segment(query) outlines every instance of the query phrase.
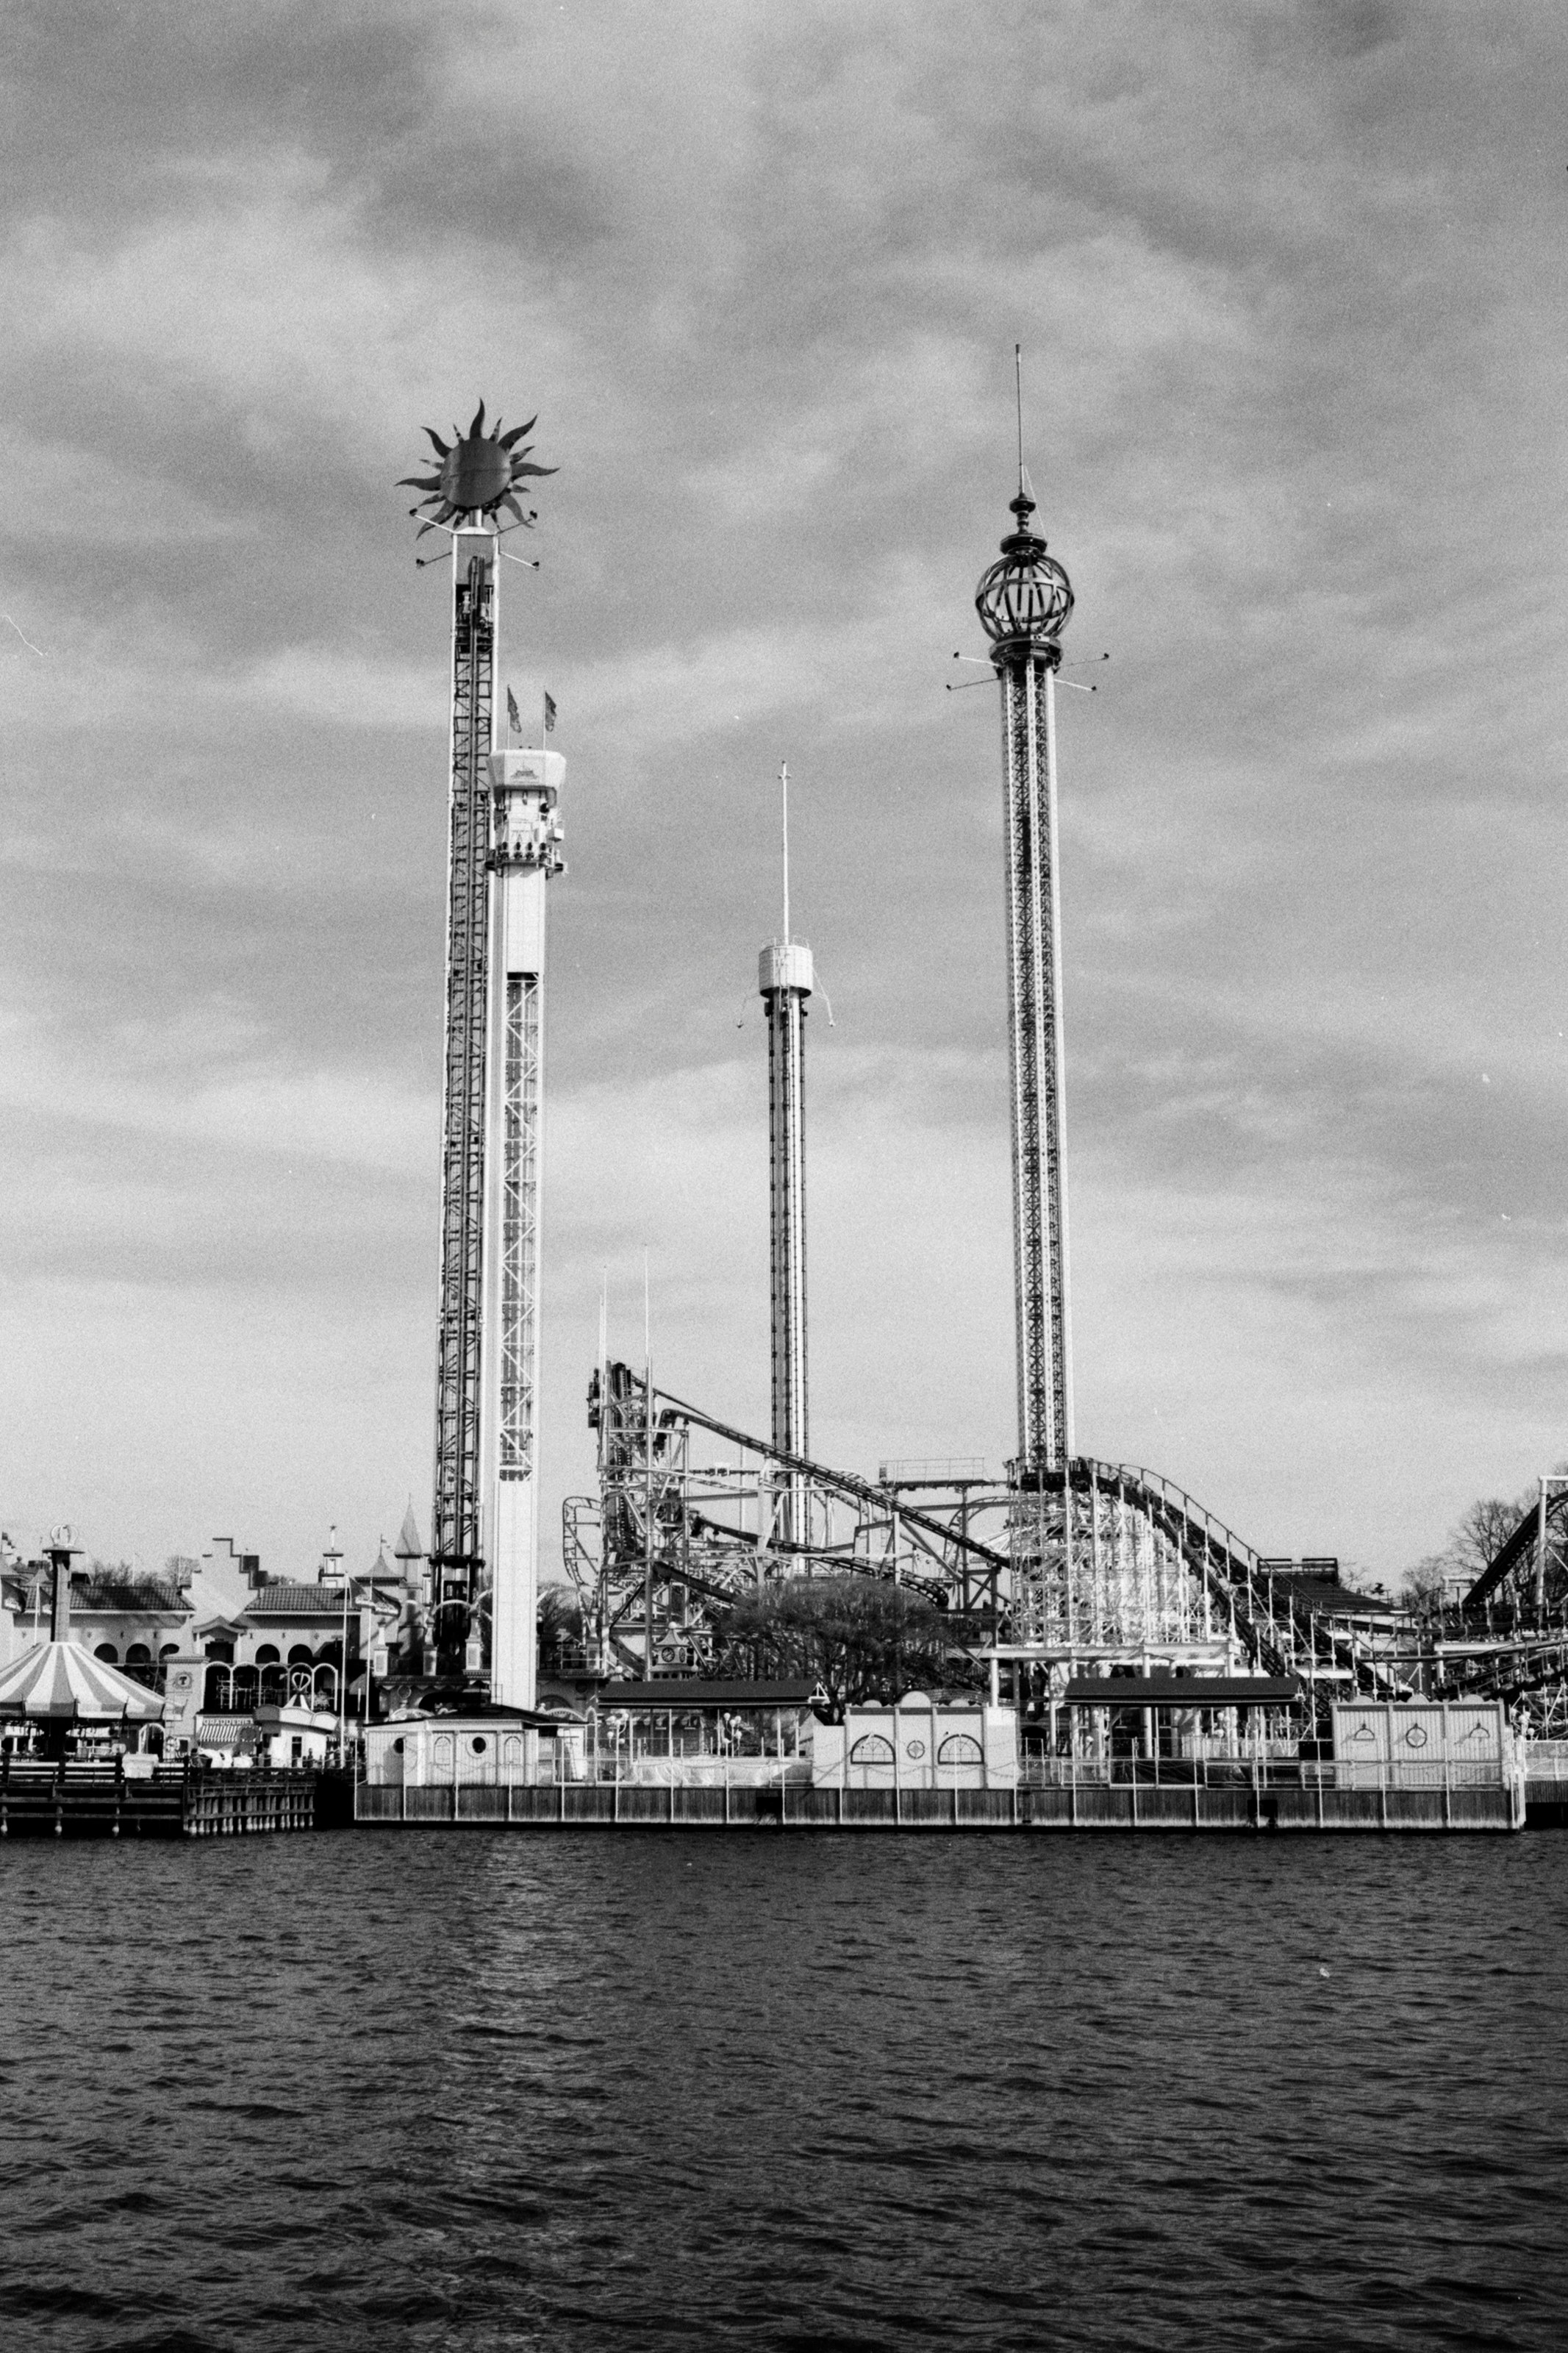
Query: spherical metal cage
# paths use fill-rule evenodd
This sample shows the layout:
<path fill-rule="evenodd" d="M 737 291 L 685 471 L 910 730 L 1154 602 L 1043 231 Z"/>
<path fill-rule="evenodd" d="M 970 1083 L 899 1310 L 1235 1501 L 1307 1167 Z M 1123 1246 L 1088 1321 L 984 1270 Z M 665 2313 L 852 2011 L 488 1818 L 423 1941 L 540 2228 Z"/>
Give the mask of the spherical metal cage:
<path fill-rule="evenodd" d="M 1046 551 L 1043 542 L 1030 536 L 1005 545 L 1005 554 L 982 577 L 975 597 L 976 611 L 988 638 L 994 645 L 1018 640 L 1053 643 L 1058 638 L 1072 611 L 1074 598 L 1066 571 Z"/>

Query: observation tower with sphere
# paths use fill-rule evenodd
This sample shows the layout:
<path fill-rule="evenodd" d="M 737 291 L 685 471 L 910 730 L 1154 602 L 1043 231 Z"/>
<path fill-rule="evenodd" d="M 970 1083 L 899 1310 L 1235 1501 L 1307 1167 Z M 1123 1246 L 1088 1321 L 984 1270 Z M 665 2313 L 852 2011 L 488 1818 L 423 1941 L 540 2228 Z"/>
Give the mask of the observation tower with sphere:
<path fill-rule="evenodd" d="M 428 1668 L 441 1680 L 488 1678 L 492 1699 L 526 1707 L 534 1703 L 537 1592 L 538 1308 L 546 882 L 563 867 L 556 806 L 565 762 L 547 750 L 496 742 L 495 657 L 502 537 L 532 522 L 525 484 L 553 470 L 532 463 L 525 439 L 533 421 L 503 433 L 499 417 L 487 432 L 482 402 L 468 429 L 447 443 L 426 427 L 436 457 L 430 473 L 405 481 L 420 491 L 420 534 L 443 532 L 449 541 L 452 589 L 452 662 L 441 1250 Z"/>
<path fill-rule="evenodd" d="M 1018 493 L 1009 505 L 1016 524 L 979 584 L 975 601 L 1000 686 L 1005 799 L 1006 926 L 1016 1306 L 1018 1451 L 1014 1485 L 1037 1491 L 1047 1477 L 1058 1482 L 1072 1455 L 1071 1364 L 1064 1134 L 1063 1062 L 1054 680 L 1074 599 L 1067 574 L 1031 525 L 1036 502 L 1021 463 Z"/>

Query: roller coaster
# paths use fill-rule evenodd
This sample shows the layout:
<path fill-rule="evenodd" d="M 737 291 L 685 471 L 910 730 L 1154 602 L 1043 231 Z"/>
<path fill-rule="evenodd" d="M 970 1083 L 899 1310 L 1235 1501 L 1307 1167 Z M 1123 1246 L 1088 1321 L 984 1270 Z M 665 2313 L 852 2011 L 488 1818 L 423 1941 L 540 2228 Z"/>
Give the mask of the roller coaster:
<path fill-rule="evenodd" d="M 1500 1698 L 1538 1739 L 1568 1739 L 1568 1479 L 1543 1477 L 1540 1500 L 1522 1512 L 1487 1567 L 1458 1601 L 1433 1608 L 1422 1629 L 1430 1656 L 1431 1694 L 1447 1698 Z"/>
<path fill-rule="evenodd" d="M 1007 1694 L 1036 1739 L 1073 1741 L 1074 1705 L 1121 1717 L 1099 1694 L 1118 1676 L 1174 1696 L 1142 1703 L 1152 1745 L 1156 1705 L 1197 1719 L 1275 1716 L 1267 1734 L 1297 1743 L 1331 1736 L 1335 1702 L 1500 1699 L 1541 1738 L 1568 1735 L 1568 1477 L 1542 1480 L 1541 1496 L 1465 1595 L 1421 1609 L 1347 1586 L 1334 1559 L 1267 1557 L 1158 1472 L 1077 1453 L 1073 1442 L 1064 1161 L 1055 689 L 1073 592 L 1037 531 L 1021 463 L 1011 530 L 974 599 L 1002 694 L 1018 1421 L 1018 1454 L 997 1477 L 983 1463 L 883 1463 L 876 1479 L 827 1467 L 806 1454 L 804 1117 L 799 1031 L 811 980 L 809 952 L 790 944 L 786 871 L 784 940 L 763 953 L 762 987 L 774 1021 L 792 988 L 788 1039 L 770 1031 L 774 1426 L 765 1440 L 661 1389 L 624 1362 L 602 1362 L 590 1388 L 589 1420 L 598 1438 L 598 1493 L 564 1504 L 563 1558 L 580 1606 L 585 1672 L 606 1681 L 710 1678 L 742 1668 L 731 1624 L 747 1625 L 744 1597 L 805 1579 L 869 1580 L 897 1588 L 951 1630 L 935 1647 L 958 1685 L 988 1680 L 993 1699 Z M 1205 1683 L 1258 1694 L 1205 1704 Z M 803 959 L 785 990 L 780 957 Z"/>
<path fill-rule="evenodd" d="M 726 1663 L 727 1618 L 742 1594 L 792 1578 L 863 1577 L 896 1586 L 950 1617 L 954 1682 L 989 1670 L 1027 1715 L 1048 1711 L 1053 1694 L 1077 1672 L 1129 1670 L 1294 1678 L 1314 1719 L 1324 1720 L 1334 1698 L 1407 1699 L 1427 1687 L 1412 1651 L 1410 1613 L 1339 1584 L 1337 1562 L 1269 1559 L 1172 1482 L 1148 1468 L 1077 1455 L 1061 1472 L 994 1479 L 981 1463 L 883 1463 L 875 1480 L 794 1454 L 660 1389 L 624 1362 L 609 1362 L 593 1377 L 588 1417 L 598 1440 L 598 1493 L 565 1501 L 563 1554 L 581 1614 L 585 1667 L 610 1680 L 714 1675 Z M 791 1497 L 805 1504 L 792 1534 Z"/>

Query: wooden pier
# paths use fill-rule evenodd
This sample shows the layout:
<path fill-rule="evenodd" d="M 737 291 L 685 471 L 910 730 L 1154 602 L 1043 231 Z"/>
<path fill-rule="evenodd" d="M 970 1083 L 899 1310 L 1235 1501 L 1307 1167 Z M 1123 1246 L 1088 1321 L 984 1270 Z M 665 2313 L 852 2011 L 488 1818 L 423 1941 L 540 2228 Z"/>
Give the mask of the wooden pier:
<path fill-rule="evenodd" d="M 127 1775 L 121 1765 L 48 1764 L 6 1758 L 0 1760 L 0 1836 L 196 1838 L 313 1830 L 315 1826 L 318 1776 L 310 1771 L 220 1770 L 198 1767 L 160 1767 L 151 1775 Z"/>

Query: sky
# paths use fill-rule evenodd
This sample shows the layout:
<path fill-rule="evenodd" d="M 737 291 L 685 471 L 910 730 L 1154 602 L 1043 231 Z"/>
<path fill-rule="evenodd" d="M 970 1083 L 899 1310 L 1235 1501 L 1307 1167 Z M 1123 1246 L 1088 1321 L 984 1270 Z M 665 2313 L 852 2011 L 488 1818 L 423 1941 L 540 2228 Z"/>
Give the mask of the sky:
<path fill-rule="evenodd" d="M 546 1576 L 558 1572 L 560 1497 L 593 1485 L 584 1402 L 605 1282 L 613 1350 L 641 1359 L 646 1251 L 657 1379 L 744 1429 L 768 1423 L 765 1049 L 755 958 L 779 924 L 776 769 L 790 762 L 793 916 L 819 968 L 807 1042 L 812 1451 L 836 1466 L 1014 1451 L 1000 773 L 994 689 L 947 693 L 982 642 L 972 603 L 1014 492 L 1013 344 L 1025 347 L 1025 445 L 1044 528 L 1077 593 L 1067 650 L 1101 691 L 1060 695 L 1059 766 L 1077 1445 L 1173 1478 L 1265 1553 L 1326 1554 L 1387 1578 L 1430 1553 L 1474 1495 L 1519 1490 L 1568 1451 L 1568 981 L 1563 945 L 1565 82 L 1568 17 L 1543 5 L 997 1 L 981 11 L 846 0 L 344 5 L 344 0 L 13 0 L 0 32 L 4 443 L 0 470 L 0 1521 L 25 1549 L 63 1518 L 91 1552 L 149 1567 L 228 1534 L 277 1573 L 310 1574 L 332 1524 L 353 1567 L 431 1497 L 444 910 L 447 610 L 442 566 L 418 571 L 402 475 L 482 397 L 511 423 L 537 412 L 539 571 L 503 567 L 500 669 L 526 712 L 555 696 L 569 873 L 551 886 L 542 1426 Z"/>

